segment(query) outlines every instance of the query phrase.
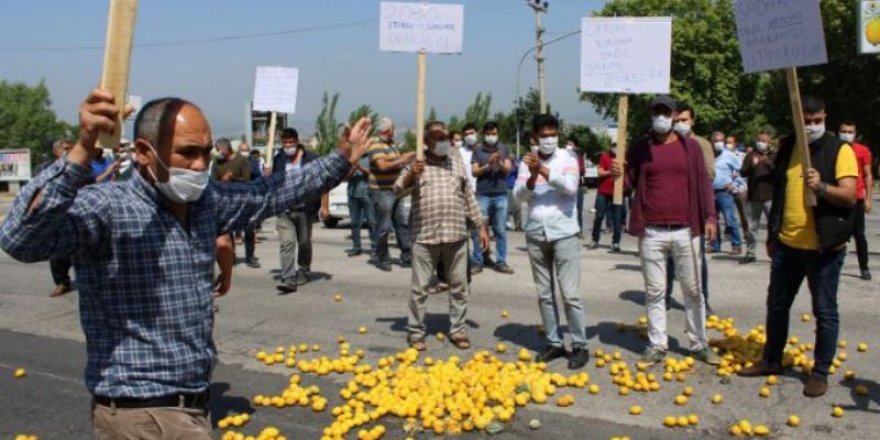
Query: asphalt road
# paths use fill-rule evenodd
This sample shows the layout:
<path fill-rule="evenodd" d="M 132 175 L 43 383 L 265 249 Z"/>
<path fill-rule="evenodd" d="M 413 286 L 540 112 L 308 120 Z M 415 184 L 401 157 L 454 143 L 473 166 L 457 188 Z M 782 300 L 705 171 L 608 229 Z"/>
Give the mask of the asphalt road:
<path fill-rule="evenodd" d="M 880 439 L 880 362 L 877 320 L 878 284 L 858 280 L 855 254 L 848 255 L 840 287 L 841 337 L 851 343 L 845 368 L 857 371 L 857 381 L 843 381 L 840 374 L 833 376 L 828 396 L 808 400 L 801 395 L 802 377 L 794 373 L 784 376 L 769 398 L 757 397 L 763 380 L 734 378 L 730 384 L 722 384 L 710 367 L 703 366 L 683 384 L 662 382 L 658 393 L 617 396 L 607 369 L 598 369 L 592 361 L 585 370 L 603 390 L 597 397 L 576 390 L 577 403 L 564 410 L 551 405 L 533 406 L 518 414 L 499 438 L 560 439 L 604 439 L 625 435 L 633 439 L 724 438 L 730 425 L 743 418 L 768 425 L 775 439 Z M 278 393 L 290 371 L 282 366 L 267 367 L 253 359 L 259 349 L 305 343 L 334 348 L 338 334 L 347 337 L 355 349 L 365 349 L 369 363 L 404 349 L 409 271 L 397 267 L 389 274 L 366 265 L 366 257 L 346 258 L 348 230 L 315 228 L 315 279 L 294 294 L 279 297 L 273 273 L 278 267 L 277 242 L 271 221 L 266 223 L 257 252 L 263 263 L 262 270 L 236 266 L 233 292 L 221 299 L 215 334 L 221 358 L 215 373 L 212 408 L 215 419 L 232 411 L 254 411 L 249 400 L 256 394 Z M 0 415 L 0 438 L 10 438 L 19 433 L 34 433 L 42 439 L 89 438 L 89 398 L 82 382 L 84 347 L 75 293 L 54 300 L 47 297 L 52 288 L 47 263 L 24 265 L 0 253 Z M 619 351 L 631 365 L 645 344 L 634 332 L 618 333 L 618 323 L 633 324 L 644 314 L 642 280 L 633 239 L 625 238 L 622 254 L 611 254 L 606 247 L 582 253 L 582 293 L 586 304 L 591 350 Z M 510 276 L 487 271 L 474 277 L 468 318 L 475 349 L 492 349 L 500 341 L 511 347 L 506 357 L 513 360 L 518 348 L 541 349 L 541 340 L 534 326 L 540 322 L 522 233 L 510 233 L 510 264 L 517 272 Z M 713 307 L 721 315 L 735 317 L 740 331 L 763 323 L 769 264 L 761 251 L 757 265 L 741 266 L 725 255 L 710 257 L 710 289 Z M 293 438 L 316 438 L 331 419 L 329 413 L 316 414 L 307 409 L 257 409 L 245 431 L 252 433 L 273 424 Z M 814 322 L 804 323 L 798 318 L 811 310 L 805 285 L 793 308 L 792 335 L 811 342 Z M 430 298 L 428 323 L 431 334 L 447 330 L 446 297 L 440 295 Z M 683 356 L 680 342 L 685 343 L 683 311 L 678 303 L 669 316 L 671 347 L 677 357 Z M 306 376 L 307 383 L 319 385 L 332 406 L 338 402 L 338 390 L 350 376 Z M 664 416 L 697 413 L 702 421 L 697 428 L 671 430 L 661 426 Z M 463 354 L 446 342 L 430 338 L 428 355 L 438 358 Z M 873 213 L 868 222 L 871 245 L 880 250 L 880 218 Z M 686 384 L 696 390 L 687 407 L 675 407 L 672 399 Z M 386 417 L 387 438 L 403 438 L 402 421 Z M 784 426 L 789 414 L 798 414 L 804 422 L 797 429 Z M 530 418 L 542 419 L 543 429 L 530 432 L 525 426 Z M 726 400 L 721 406 L 709 404 L 709 396 L 721 392 Z M 831 405 L 841 405 L 846 411 L 844 418 L 832 418 Z M 869 386 L 869 396 L 857 396 L 853 388 L 860 383 Z M 628 416 L 629 406 L 643 405 L 644 415 Z M 24 379 L 11 378 L 16 367 L 28 368 Z M 867 353 L 855 352 L 857 341 L 872 345 Z M 880 262 L 874 253 L 871 268 L 880 276 Z M 566 372 L 564 363 L 551 363 L 550 370 Z M 367 334 L 356 334 L 360 325 L 368 327 Z M 332 299 L 337 292 L 344 297 L 340 303 Z M 502 309 L 510 311 L 507 319 L 499 316 Z M 465 438 L 480 438 L 485 434 L 468 434 Z M 1 216 L 9 206 L 0 206 Z"/>

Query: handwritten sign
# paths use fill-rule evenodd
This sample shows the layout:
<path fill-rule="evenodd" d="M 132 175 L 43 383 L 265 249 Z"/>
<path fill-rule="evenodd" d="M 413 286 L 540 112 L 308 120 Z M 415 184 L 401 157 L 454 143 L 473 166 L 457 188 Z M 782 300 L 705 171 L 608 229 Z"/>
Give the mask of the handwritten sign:
<path fill-rule="evenodd" d="M 584 17 L 582 21 L 581 48 L 581 90 L 587 92 L 610 93 L 650 93 L 669 94 L 671 66 L 671 18 L 667 17 Z"/>
<path fill-rule="evenodd" d="M 734 0 L 734 9 L 744 71 L 750 73 L 794 67 L 822 64 L 827 63 L 827 56 L 819 4 L 819 0 Z"/>
<path fill-rule="evenodd" d="M 31 162 L 30 151 L 26 149 L 12 149 L 8 150 L 0 150 L 0 182 L 5 181 L 13 182 L 20 181 L 26 181 L 32 179 L 31 170 Z"/>
<path fill-rule="evenodd" d="M 135 95 L 128 95 L 127 103 L 133 107 L 132 113 L 128 116 L 127 120 L 134 120 L 139 112 L 142 106 L 142 97 Z"/>
<path fill-rule="evenodd" d="M 273 66 L 257 66 L 253 102 L 253 111 L 261 111 L 287 113 L 295 114 L 296 106 L 299 71 L 297 68 Z"/>
<path fill-rule="evenodd" d="M 380 13 L 380 50 L 391 52 L 420 52 L 448 54 L 461 53 L 463 49 L 463 31 L 464 9 L 463 5 L 455 4 L 443 4 L 382 2 Z"/>
<path fill-rule="evenodd" d="M 858 28 L 859 50 L 861 54 L 872 54 L 880 53 L 880 0 L 863 0 L 860 2 L 859 15 L 859 24 Z"/>

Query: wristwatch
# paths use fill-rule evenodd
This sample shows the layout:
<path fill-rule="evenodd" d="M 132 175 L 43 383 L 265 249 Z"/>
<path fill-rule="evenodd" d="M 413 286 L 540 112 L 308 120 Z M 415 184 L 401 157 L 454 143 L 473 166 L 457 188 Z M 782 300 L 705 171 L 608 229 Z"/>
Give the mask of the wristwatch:
<path fill-rule="evenodd" d="M 820 197 L 824 197 L 826 193 L 827 193 L 828 187 L 827 183 L 823 182 L 822 182 L 816 192 L 816 194 Z"/>

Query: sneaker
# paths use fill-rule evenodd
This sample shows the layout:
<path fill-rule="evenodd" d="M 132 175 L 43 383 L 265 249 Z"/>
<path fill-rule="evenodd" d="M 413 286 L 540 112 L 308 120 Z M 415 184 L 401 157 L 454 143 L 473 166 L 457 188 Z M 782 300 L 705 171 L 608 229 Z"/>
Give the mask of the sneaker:
<path fill-rule="evenodd" d="M 511 268 L 505 263 L 500 263 L 494 266 L 494 268 L 497 272 L 505 274 L 513 274 L 514 272 L 515 271 Z"/>
<path fill-rule="evenodd" d="M 870 281 L 872 280 L 872 276 L 870 270 L 866 269 L 862 270 L 861 271 L 861 279 L 866 281 Z"/>
<path fill-rule="evenodd" d="M 565 357 L 566 353 L 564 347 L 549 346 L 543 351 L 539 354 L 535 358 L 537 362 L 542 362 L 546 363 L 561 357 Z"/>
<path fill-rule="evenodd" d="M 697 351 L 692 352 L 691 354 L 694 358 L 703 362 L 710 365 L 719 365 L 721 362 L 721 357 L 709 348 L 708 347 Z"/>
<path fill-rule="evenodd" d="M 664 349 L 658 347 L 650 346 L 642 353 L 640 361 L 644 363 L 655 364 L 663 361 L 666 359 L 667 353 Z"/>
<path fill-rule="evenodd" d="M 260 268 L 261 266 L 256 257 L 251 256 L 246 258 L 246 265 L 251 268 Z"/>
<path fill-rule="evenodd" d="M 590 358 L 588 350 L 584 348 L 574 348 L 569 358 L 568 363 L 568 368 L 572 370 L 583 368 L 586 365 Z"/>
<path fill-rule="evenodd" d="M 744 368 L 737 374 L 742 377 L 755 377 L 775 375 L 780 375 L 782 372 L 782 367 L 779 365 L 768 366 L 762 361 L 749 367 Z"/>
<path fill-rule="evenodd" d="M 597 249 L 599 245 L 597 242 L 593 241 L 592 242 L 588 244 L 587 248 L 591 250 L 593 250 Z"/>
<path fill-rule="evenodd" d="M 613 243 L 612 246 L 612 253 L 616 253 L 620 252 L 620 247 L 619 243 Z"/>
<path fill-rule="evenodd" d="M 387 261 L 377 261 L 375 264 L 378 269 L 385 272 L 391 272 L 392 270 L 392 266 L 391 262 Z"/>
<path fill-rule="evenodd" d="M 739 264 L 744 265 L 754 263 L 756 262 L 756 257 L 752 255 L 746 255 L 746 256 L 742 258 L 739 262 Z"/>
<path fill-rule="evenodd" d="M 478 265 L 474 264 L 476 265 L 471 266 L 470 273 L 471 275 L 475 275 L 480 273 L 483 271 L 483 267 L 482 265 Z"/>
<path fill-rule="evenodd" d="M 809 378 L 803 390 L 803 394 L 808 397 L 813 398 L 820 397 L 827 393 L 828 385 L 827 378 L 813 374 Z"/>
<path fill-rule="evenodd" d="M 296 274 L 295 278 L 295 282 L 298 286 L 300 285 L 304 285 L 308 283 L 308 277 L 307 272 L 308 271 L 300 269 Z"/>

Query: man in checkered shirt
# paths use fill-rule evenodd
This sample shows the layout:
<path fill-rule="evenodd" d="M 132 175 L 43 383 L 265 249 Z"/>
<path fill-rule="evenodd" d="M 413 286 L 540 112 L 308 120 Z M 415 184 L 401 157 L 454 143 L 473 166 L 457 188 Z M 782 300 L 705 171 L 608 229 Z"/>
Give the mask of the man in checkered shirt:
<path fill-rule="evenodd" d="M 71 256 L 79 279 L 81 319 L 87 342 L 86 386 L 93 396 L 93 429 L 97 439 L 136 438 L 168 438 L 211 439 L 211 426 L 207 414 L 208 388 L 217 353 L 212 337 L 213 316 L 215 237 L 283 211 L 303 198 L 315 197 L 335 186 L 365 152 L 370 121 L 360 120 L 338 151 L 297 170 L 242 183 L 209 183 L 208 170 L 212 145 L 211 131 L 203 112 L 194 104 L 171 97 L 145 104 L 134 125 L 138 170 L 128 181 L 88 186 L 98 132 L 113 132 L 120 109 L 110 91 L 94 89 L 80 107 L 80 138 L 65 158 L 49 167 L 21 191 L 0 230 L 0 247 L 19 261 L 31 262 Z"/>
<path fill-rule="evenodd" d="M 452 148 L 448 133 L 442 125 L 431 123 L 425 135 L 425 159 L 407 167 L 395 183 L 394 190 L 399 195 L 412 192 L 412 211 L 411 228 L 414 241 L 412 251 L 413 256 L 409 322 L 408 327 L 408 342 L 411 347 L 421 351 L 426 349 L 425 338 L 426 334 L 425 313 L 430 281 L 438 264 L 442 263 L 450 297 L 450 340 L 459 348 L 465 349 L 471 347 L 464 326 L 467 307 L 468 282 L 467 277 L 468 248 L 467 243 L 471 235 L 468 228 L 468 222 L 480 229 L 481 244 L 484 249 L 488 247 L 489 239 L 487 229 L 472 188 L 464 171 L 464 165 L 458 150 Z"/>

